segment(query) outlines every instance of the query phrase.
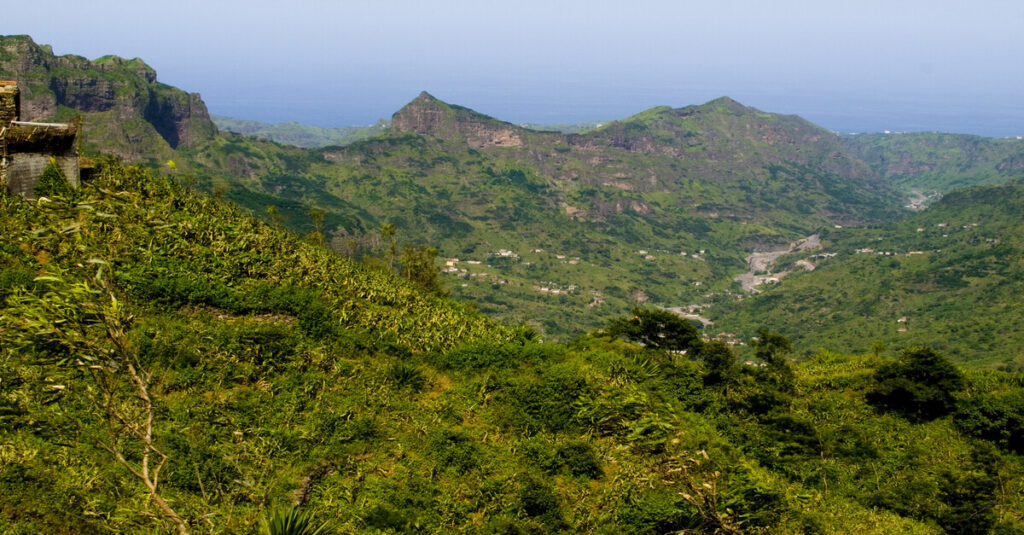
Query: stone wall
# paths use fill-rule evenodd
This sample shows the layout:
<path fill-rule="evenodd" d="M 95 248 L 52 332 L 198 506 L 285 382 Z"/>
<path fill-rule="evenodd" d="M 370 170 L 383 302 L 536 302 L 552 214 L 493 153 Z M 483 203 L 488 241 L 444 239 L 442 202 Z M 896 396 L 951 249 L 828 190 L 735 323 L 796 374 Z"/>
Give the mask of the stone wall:
<path fill-rule="evenodd" d="M 34 189 L 39 180 L 51 157 L 56 158 L 57 164 L 68 179 L 70 184 L 76 188 L 79 184 L 79 175 L 78 156 L 73 154 L 67 155 L 54 155 L 46 153 L 19 153 L 8 155 L 6 170 L 6 189 L 10 195 L 20 195 L 26 198 L 35 198 Z"/>

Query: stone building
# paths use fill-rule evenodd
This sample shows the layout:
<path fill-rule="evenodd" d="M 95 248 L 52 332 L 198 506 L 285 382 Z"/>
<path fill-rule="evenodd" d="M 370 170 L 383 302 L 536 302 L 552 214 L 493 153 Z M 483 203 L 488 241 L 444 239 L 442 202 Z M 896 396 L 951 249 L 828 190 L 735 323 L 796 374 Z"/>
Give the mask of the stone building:
<path fill-rule="evenodd" d="M 70 123 L 43 123 L 19 121 L 20 111 L 20 94 L 17 83 L 13 81 L 0 81 L 0 187 L 8 193 L 30 198 L 35 196 L 34 189 L 51 158 L 55 160 L 72 186 L 77 187 L 80 179 L 79 158 L 79 140 L 82 119 L 78 118 Z"/>

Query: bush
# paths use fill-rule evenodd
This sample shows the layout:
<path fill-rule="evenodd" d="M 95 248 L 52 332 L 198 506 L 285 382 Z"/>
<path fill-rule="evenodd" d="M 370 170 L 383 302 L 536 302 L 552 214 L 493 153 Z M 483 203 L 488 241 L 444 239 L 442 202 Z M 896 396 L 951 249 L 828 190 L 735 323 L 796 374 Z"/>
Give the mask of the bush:
<path fill-rule="evenodd" d="M 712 385 L 727 383 L 733 381 L 738 371 L 737 359 L 735 353 L 729 345 L 721 341 L 713 341 L 704 345 L 699 353 L 699 357 L 703 363 L 705 372 L 704 379 L 705 384 Z"/>
<path fill-rule="evenodd" d="M 502 344 L 484 341 L 464 344 L 445 352 L 434 353 L 428 358 L 433 364 L 443 369 L 458 370 L 500 369 L 516 367 L 524 363 L 552 362 L 563 357 L 566 351 L 564 346 L 553 344 L 542 344 L 522 339 Z"/>
<path fill-rule="evenodd" d="M 573 476 L 591 479 L 600 479 L 604 475 L 600 460 L 589 442 L 582 440 L 574 440 L 558 445 L 553 444 L 546 440 L 538 437 L 534 437 L 523 442 L 520 447 L 523 456 L 532 464 L 538 467 L 546 474 L 553 475 L 565 472 Z"/>
<path fill-rule="evenodd" d="M 878 369 L 874 375 L 874 387 L 867 395 L 868 401 L 878 407 L 896 412 L 913 421 L 927 421 L 950 413 L 955 407 L 956 402 L 955 393 L 963 389 L 965 383 L 961 372 L 944 357 L 930 348 L 922 347 L 915 347 L 904 350 L 897 361 L 885 365 Z"/>
<path fill-rule="evenodd" d="M 398 388 L 411 390 L 413 392 L 421 392 L 427 382 L 422 372 L 416 367 L 400 362 L 391 365 L 387 372 L 387 380 Z"/>
<path fill-rule="evenodd" d="M 459 473 L 463 473 L 479 467 L 480 461 L 480 454 L 478 445 L 469 435 L 461 431 L 442 429 L 431 434 L 428 445 L 428 454 L 441 470 L 453 470 Z"/>
<path fill-rule="evenodd" d="M 563 431 L 573 428 L 577 423 L 574 416 L 577 411 L 576 402 L 582 397 L 590 393 L 591 389 L 578 367 L 570 364 L 552 366 L 537 376 L 512 376 L 505 384 L 500 386 L 496 398 L 500 404 L 499 417 L 505 425 L 520 428 L 529 433 L 545 430 L 553 432 Z"/>
<path fill-rule="evenodd" d="M 565 527 L 565 523 L 562 517 L 560 501 L 551 486 L 538 477 L 531 475 L 526 475 L 521 478 L 519 483 L 518 498 L 520 510 L 527 516 L 541 519 L 552 531 Z"/>
<path fill-rule="evenodd" d="M 74 192 L 68 180 L 56 161 L 56 159 L 51 157 L 48 162 L 40 178 L 39 182 L 35 185 L 34 190 L 35 195 L 39 197 L 60 196 L 71 196 Z"/>
<path fill-rule="evenodd" d="M 637 307 L 632 310 L 632 316 L 613 319 L 605 329 L 612 336 L 625 338 L 651 349 L 661 349 L 675 351 L 688 351 L 692 353 L 699 349 L 701 342 L 700 331 L 689 321 L 672 312 L 658 309 L 645 309 Z"/>
<path fill-rule="evenodd" d="M 958 429 L 966 435 L 991 441 L 1003 449 L 1024 454 L 1024 391 L 1016 390 L 998 395 L 985 395 L 960 400 L 954 415 L 954 422 Z"/>
<path fill-rule="evenodd" d="M 591 444 L 582 440 L 574 440 L 561 445 L 557 451 L 557 457 L 560 462 L 571 475 L 591 479 L 600 479 L 604 475 L 600 461 Z"/>

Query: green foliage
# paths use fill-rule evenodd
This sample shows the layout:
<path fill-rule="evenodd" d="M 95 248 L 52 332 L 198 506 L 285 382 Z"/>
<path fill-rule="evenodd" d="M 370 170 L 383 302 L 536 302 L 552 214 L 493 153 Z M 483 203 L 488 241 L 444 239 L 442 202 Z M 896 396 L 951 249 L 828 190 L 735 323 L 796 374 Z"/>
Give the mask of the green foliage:
<path fill-rule="evenodd" d="M 408 389 L 414 392 L 418 392 L 422 390 L 426 384 L 426 379 L 421 371 L 415 367 L 402 362 L 398 362 L 391 365 L 387 371 L 387 379 L 398 388 Z"/>
<path fill-rule="evenodd" d="M 974 396 L 960 398 L 953 416 L 957 428 L 967 435 L 991 441 L 1003 449 L 1024 454 L 1024 391 L 1016 389 L 1008 392 L 998 393 L 979 393 Z"/>
<path fill-rule="evenodd" d="M 526 433 L 535 433 L 542 430 L 552 432 L 568 431 L 575 428 L 579 425 L 575 417 L 576 401 L 590 393 L 591 388 L 577 363 L 563 363 L 544 367 L 531 374 L 520 374 L 504 379 L 498 388 L 495 398 L 500 404 L 499 412 L 500 420 L 504 425 L 521 430 Z"/>
<path fill-rule="evenodd" d="M 911 420 L 930 420 L 948 414 L 955 409 L 957 392 L 964 388 L 965 384 L 962 373 L 944 357 L 932 349 L 924 347 L 904 349 L 897 361 L 888 363 L 877 370 L 874 375 L 874 386 L 867 394 L 868 401 L 879 407 L 896 412 Z"/>
<path fill-rule="evenodd" d="M 326 523 L 317 524 L 309 511 L 302 511 L 295 507 L 289 509 L 276 510 L 263 522 L 262 531 L 263 535 L 328 535 Z"/>
<path fill-rule="evenodd" d="M 402 277 L 434 294 L 441 295 L 445 294 L 439 279 L 440 270 L 436 265 L 436 260 L 438 253 L 437 249 L 426 247 L 422 245 L 403 248 L 400 258 L 401 268 L 400 272 Z"/>
<path fill-rule="evenodd" d="M 463 475 L 467 472 L 479 467 L 481 454 L 479 446 L 472 437 L 465 433 L 456 430 L 440 429 L 432 432 L 429 438 L 427 453 L 434 461 L 440 470 L 450 470 Z"/>
<path fill-rule="evenodd" d="M 699 350 L 701 343 L 700 332 L 692 323 L 669 311 L 654 309 L 646 309 L 637 307 L 632 310 L 632 317 L 621 317 L 610 321 L 605 330 L 612 336 L 621 337 L 641 344 L 650 349 L 663 349 L 673 351 L 686 351 L 695 352 Z"/>
<path fill-rule="evenodd" d="M 104 424 L 105 404 L 90 403 L 89 396 L 109 392 L 130 423 L 147 414 L 127 368 L 119 364 L 117 374 L 93 376 L 112 362 L 137 361 L 153 405 L 153 447 L 165 456 L 156 491 L 193 532 L 254 533 L 277 504 L 298 501 L 319 527 L 339 533 L 414 532 L 479 533 L 661 533 L 685 530 L 727 533 L 810 533 L 834 528 L 867 533 L 932 533 L 941 525 L 954 532 L 969 525 L 969 510 L 981 515 L 977 524 L 1010 531 L 1022 513 L 1020 457 L 971 453 L 979 436 L 1012 452 L 1011 436 L 993 432 L 1014 427 L 1020 383 L 1015 374 L 969 369 L 952 418 L 921 423 L 872 410 L 863 393 L 876 389 L 876 358 L 825 353 L 802 363 L 789 362 L 784 341 L 766 335 L 763 359 L 792 369 L 792 390 L 782 389 L 769 367 L 739 365 L 726 344 L 707 343 L 686 358 L 670 351 L 651 351 L 603 334 L 585 335 L 569 346 L 539 342 L 535 329 L 502 327 L 385 272 L 365 268 L 143 171 L 110 165 L 76 202 L 33 203 L 0 198 L 1 323 L 0 394 L 0 524 L 11 533 L 163 532 L 172 527 L 145 484 L 96 441 L 113 428 L 131 466 L 138 467 L 144 453 L 130 427 Z M 150 470 L 164 458 L 150 450 Z"/>
<path fill-rule="evenodd" d="M 547 439 L 537 436 L 526 440 L 521 446 L 523 456 L 547 474 L 552 475 L 563 473 L 578 477 L 590 479 L 601 479 L 604 474 L 601 461 L 591 443 L 583 440 L 571 440 L 558 444 L 552 444 Z"/>
<path fill-rule="evenodd" d="M 750 342 L 755 351 L 755 357 L 762 361 L 766 366 L 763 375 L 777 388 L 782 392 L 791 393 L 794 388 L 795 375 L 791 364 L 788 359 L 792 351 L 792 345 L 788 338 L 761 327 L 758 331 L 758 337 Z"/>
<path fill-rule="evenodd" d="M 523 514 L 529 517 L 535 518 L 544 523 L 547 531 L 560 531 L 566 527 L 562 514 L 560 501 L 551 486 L 539 477 L 527 474 L 521 477 L 518 483 L 518 505 Z"/>
<path fill-rule="evenodd" d="M 939 524 L 949 533 L 969 535 L 982 535 L 990 533 L 998 520 L 995 508 L 997 500 L 996 494 L 999 486 L 998 470 L 999 454 L 990 447 L 981 446 L 972 451 L 971 462 L 962 470 L 947 470 L 944 475 L 939 497 L 944 506 L 937 518 Z"/>
<path fill-rule="evenodd" d="M 57 196 L 68 197 L 73 196 L 74 191 L 63 171 L 57 163 L 56 159 L 51 157 L 43 171 L 41 176 L 34 188 L 34 192 L 37 197 L 46 197 Z"/>
<path fill-rule="evenodd" d="M 698 355 L 702 362 L 705 370 L 704 381 L 708 385 L 717 385 L 732 382 L 739 372 L 737 358 L 731 347 L 723 341 L 713 341 L 706 343 L 702 346 Z"/>

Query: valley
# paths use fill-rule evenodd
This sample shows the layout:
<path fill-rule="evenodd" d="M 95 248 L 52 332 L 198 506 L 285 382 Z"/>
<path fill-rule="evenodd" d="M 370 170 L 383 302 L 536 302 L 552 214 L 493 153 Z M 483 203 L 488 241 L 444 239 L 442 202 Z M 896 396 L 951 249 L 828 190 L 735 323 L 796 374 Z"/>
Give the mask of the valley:
<path fill-rule="evenodd" d="M 747 534 L 1024 534 L 1024 233 L 1024 144 L 1019 140 L 928 133 L 838 135 L 796 116 L 768 113 L 726 97 L 678 108 L 657 106 L 620 120 L 534 129 L 500 120 L 422 92 L 373 131 L 231 123 L 253 136 L 218 129 L 200 97 L 162 83 L 141 58 L 58 56 L 26 35 L 0 37 L 4 104 L 17 103 L 30 121 L 82 121 L 81 185 L 45 156 L 39 182 L 22 193 L 0 192 L 0 534 L 230 533 Z"/>

